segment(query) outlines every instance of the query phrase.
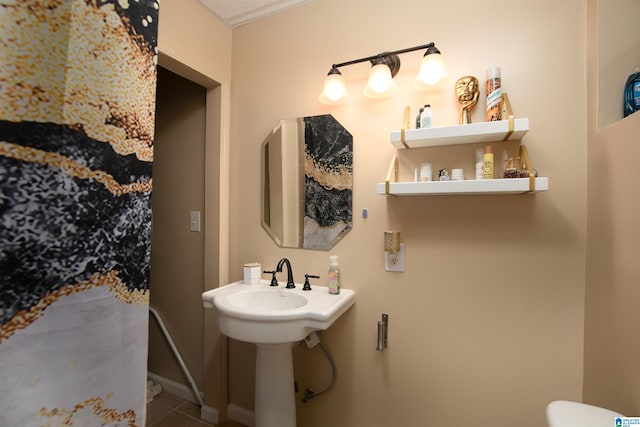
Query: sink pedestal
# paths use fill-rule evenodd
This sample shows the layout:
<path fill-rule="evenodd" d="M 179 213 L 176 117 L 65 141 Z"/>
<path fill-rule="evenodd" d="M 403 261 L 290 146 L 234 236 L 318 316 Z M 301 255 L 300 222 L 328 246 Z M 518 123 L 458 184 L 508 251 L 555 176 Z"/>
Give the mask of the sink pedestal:
<path fill-rule="evenodd" d="M 255 396 L 255 427 L 296 427 L 296 419 L 295 396 L 292 353 L 292 342 L 283 344 L 257 344 Z"/>
<path fill-rule="evenodd" d="M 259 285 L 246 285 L 240 281 L 204 292 L 202 297 L 205 308 L 216 309 L 221 333 L 231 338 L 248 343 L 255 343 L 257 348 L 255 398 L 255 427 L 296 427 L 296 409 L 294 384 L 292 346 L 303 339 L 311 332 L 328 328 L 355 303 L 355 291 L 342 288 L 338 295 L 330 294 L 328 288 L 314 285 L 312 290 L 304 291 L 302 284 L 292 289 L 270 286 L 270 281 L 263 279 Z"/>

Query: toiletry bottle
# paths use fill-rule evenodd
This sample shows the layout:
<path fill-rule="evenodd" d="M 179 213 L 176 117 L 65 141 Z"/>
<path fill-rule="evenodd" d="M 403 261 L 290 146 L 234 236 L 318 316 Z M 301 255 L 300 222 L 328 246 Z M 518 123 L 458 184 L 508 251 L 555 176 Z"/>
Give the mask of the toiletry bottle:
<path fill-rule="evenodd" d="M 476 158 L 475 162 L 476 166 L 476 175 L 474 179 L 479 180 L 483 178 L 483 157 L 484 149 L 480 148 L 476 150 Z"/>
<path fill-rule="evenodd" d="M 451 170 L 451 178 L 449 178 L 453 181 L 463 181 L 464 179 L 464 173 L 463 169 L 459 168 L 455 168 Z"/>
<path fill-rule="evenodd" d="M 330 256 L 330 267 L 328 273 L 328 286 L 330 294 L 339 294 L 340 290 L 340 274 L 338 260 L 338 256 Z"/>
<path fill-rule="evenodd" d="M 491 144 L 484 147 L 483 158 L 483 179 L 493 179 L 494 175 L 494 157 L 492 148 Z"/>
<path fill-rule="evenodd" d="M 640 67 L 637 67 L 633 73 L 629 76 L 626 82 L 624 90 L 624 118 L 631 114 L 635 112 L 640 110 Z"/>
<path fill-rule="evenodd" d="M 420 127 L 423 128 L 431 128 L 432 126 L 432 112 L 430 108 L 430 104 L 426 104 L 421 114 L 420 119 Z"/>
<path fill-rule="evenodd" d="M 502 120 L 502 101 L 503 103 L 501 84 L 501 70 L 498 66 L 487 69 L 486 74 L 486 121 L 497 121 Z"/>
<path fill-rule="evenodd" d="M 421 126 L 421 115 L 424 110 L 424 107 L 420 107 L 419 112 L 416 117 L 416 129 L 419 129 Z"/>

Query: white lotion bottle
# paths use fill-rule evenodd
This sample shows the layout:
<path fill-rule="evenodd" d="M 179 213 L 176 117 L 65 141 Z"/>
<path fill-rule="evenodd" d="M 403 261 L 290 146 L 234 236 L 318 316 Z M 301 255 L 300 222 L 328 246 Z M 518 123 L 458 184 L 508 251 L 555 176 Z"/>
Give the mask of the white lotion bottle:
<path fill-rule="evenodd" d="M 483 159 L 484 149 L 480 148 L 476 150 L 475 167 L 476 165 L 476 175 L 475 179 L 478 180 L 483 179 Z"/>
<path fill-rule="evenodd" d="M 432 126 L 432 112 L 430 106 L 430 104 L 426 104 L 421 114 L 420 119 L 420 127 L 423 128 L 431 128 Z"/>
<path fill-rule="evenodd" d="M 339 294 L 340 290 L 340 274 L 338 260 L 338 256 L 329 256 L 330 262 L 330 267 L 328 273 L 328 288 L 330 294 Z"/>

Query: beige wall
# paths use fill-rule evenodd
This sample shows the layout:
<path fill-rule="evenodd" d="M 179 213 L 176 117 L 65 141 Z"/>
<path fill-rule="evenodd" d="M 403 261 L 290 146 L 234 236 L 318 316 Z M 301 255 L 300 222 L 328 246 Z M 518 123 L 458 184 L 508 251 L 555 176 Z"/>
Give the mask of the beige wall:
<path fill-rule="evenodd" d="M 510 424 L 544 426 L 544 408 L 552 399 L 582 399 L 586 230 L 587 128 L 585 66 L 586 12 L 583 0 L 498 2 L 481 5 L 472 0 L 458 2 L 317 0 L 306 5 L 235 29 L 233 38 L 229 192 L 229 280 L 241 279 L 243 262 L 258 260 L 270 268 L 282 257 L 291 258 L 297 282 L 304 273 L 320 273 L 325 281 L 329 254 L 340 255 L 344 287 L 356 290 L 357 304 L 321 336 L 338 365 L 338 381 L 332 392 L 298 408 L 300 426 L 482 425 Z M 509 94 L 517 117 L 529 117 L 532 128 L 523 140 L 541 174 L 550 177 L 550 191 L 532 196 L 471 196 L 387 198 L 375 194 L 375 184 L 383 180 L 394 149 L 388 141 L 389 131 L 400 127 L 404 106 L 411 105 L 414 115 L 420 105 L 430 102 L 436 126 L 456 124 L 458 107 L 452 86 L 457 78 L 471 73 L 483 81 L 486 68 L 501 65 L 504 87 Z M 278 119 L 331 112 L 354 136 L 354 229 L 330 252 L 277 248 L 260 225 L 260 144 Z M 374 102 L 361 96 L 369 66 L 363 63 L 342 69 L 352 97 L 346 106 L 330 107 L 317 103 L 322 83 L 332 63 L 435 41 L 445 57 L 449 75 L 448 85 L 442 92 L 429 94 L 414 91 L 411 86 L 422 52 L 403 54 L 396 97 Z M 230 402 L 252 410 L 254 352 L 252 346 L 232 341 L 230 349 Z M 428 160 L 451 168 L 454 157 L 471 169 L 476 144 L 463 147 L 413 150 L 401 153 L 402 175 L 408 180 L 413 164 Z M 302 387 L 321 389 L 329 380 L 329 372 L 319 350 L 298 346 L 294 352 L 296 377 Z M 384 229 L 400 230 L 406 247 L 406 273 L 384 273 L 382 243 Z M 389 349 L 376 352 L 376 323 L 383 311 L 390 316 Z M 479 105 L 472 117 L 478 122 L 483 114 Z M 362 208 L 369 209 L 369 219 L 361 219 Z"/>
<path fill-rule="evenodd" d="M 640 344 L 637 314 L 640 297 L 640 271 L 638 267 L 638 243 L 640 236 L 637 213 L 640 209 L 640 194 L 634 186 L 638 182 L 636 160 L 640 154 L 638 139 L 640 132 L 640 114 L 634 114 L 610 126 L 597 130 L 598 74 L 597 49 L 590 47 L 588 60 L 589 68 L 589 118 L 588 235 L 585 331 L 585 353 L 584 398 L 585 402 L 607 407 L 627 415 L 640 415 L 640 366 L 638 359 Z M 589 24 L 595 28 L 596 14 L 596 0 L 589 0 Z M 598 33 L 594 31 L 589 33 L 588 46 L 597 46 Z"/>
<path fill-rule="evenodd" d="M 222 23 L 196 0 L 163 0 L 159 20 L 158 48 L 159 64 L 207 88 L 207 96 L 204 165 L 204 217 L 203 292 L 227 281 L 228 203 L 228 164 L 230 86 L 231 70 L 231 30 Z M 224 389 L 225 341 L 221 338 L 213 314 L 207 311 L 204 315 L 205 321 L 201 338 L 203 342 L 202 367 L 205 398 L 205 404 L 224 411 Z M 194 310 L 193 304 L 174 306 L 176 313 Z M 198 310 L 202 305 L 198 302 Z"/>
<path fill-rule="evenodd" d="M 434 5 L 413 1 L 390 8 L 387 2 L 321 0 L 234 30 L 234 91 L 231 97 L 231 32 L 196 1 L 163 0 L 159 34 L 160 63 L 208 87 L 208 131 L 207 170 L 223 167 L 206 181 L 207 222 L 215 224 L 205 236 L 205 260 L 205 272 L 205 289 L 240 278 L 243 261 L 260 259 L 267 268 L 284 255 L 292 259 L 298 281 L 304 272 L 325 274 L 328 254 L 340 254 L 345 286 L 357 290 L 357 305 L 321 337 L 335 356 L 340 374 L 336 388 L 329 394 L 299 408 L 299 421 L 305 425 L 448 425 L 467 422 L 483 425 L 515 417 L 524 425 L 544 425 L 544 406 L 552 399 L 581 400 L 584 332 L 584 400 L 629 414 L 640 414 L 640 373 L 632 355 L 639 353 L 632 303 L 639 299 L 635 244 L 638 239 L 636 192 L 629 192 L 640 117 L 633 116 L 596 132 L 596 0 L 589 0 L 589 34 L 585 37 L 583 2 L 530 2 L 493 4 L 491 10 L 469 0 L 463 5 Z M 349 105 L 329 108 L 316 102 L 324 76 L 332 63 L 434 40 L 447 60 L 451 86 L 457 77 L 472 73 L 482 81 L 486 67 L 499 64 L 517 116 L 531 119 L 531 130 L 524 139 L 542 175 L 550 176 L 550 191 L 531 197 L 455 197 L 388 199 L 374 194 L 375 183 L 383 180 L 393 149 L 388 142 L 388 130 L 399 128 L 405 103 L 415 108 L 428 101 L 434 108 L 436 126 L 456 123 L 457 106 L 451 91 L 424 95 L 409 88 L 420 53 L 402 55 L 403 67 L 396 79 L 401 90 L 391 101 L 370 101 L 359 95 L 369 66 L 362 64 L 343 69 L 352 96 Z M 330 252 L 277 249 L 259 225 L 259 144 L 278 119 L 330 112 L 354 134 L 354 230 Z M 253 404 L 253 347 L 232 342 L 230 402 L 251 409 Z M 219 369 L 225 362 L 213 315 L 205 320 L 205 388 L 207 403 L 217 406 L 225 400 L 219 387 L 225 380 Z M 294 349 L 296 376 L 302 387 L 322 388 L 330 373 L 320 352 L 299 346 Z M 407 271 L 399 275 L 382 271 L 382 230 L 399 229 L 407 246 Z M 405 180 L 415 164 L 427 159 L 445 165 L 455 158 L 471 166 L 468 148 L 414 150 L 400 153 Z M 375 326 L 381 312 L 391 314 L 390 348 L 384 352 L 375 352 Z M 487 22 L 501 22 L 504 40 L 490 41 Z M 586 215 L 587 181 L 589 186 L 588 251 Z M 590 81 L 587 88 L 583 79 L 588 60 Z M 363 221 L 359 211 L 367 207 L 371 217 Z M 480 122 L 482 113 L 479 105 L 472 118 Z M 458 25 L 460 11 L 468 11 Z"/>
<path fill-rule="evenodd" d="M 153 178 L 153 231 L 152 236 L 150 305 L 158 311 L 199 388 L 203 388 L 203 341 L 204 309 L 200 303 L 203 285 L 204 226 L 201 232 L 190 232 L 189 227 L 189 211 L 199 211 L 204 215 L 204 158 L 206 89 L 167 70 L 158 67 L 158 79 Z M 149 321 L 149 346 L 148 371 L 180 383 L 189 384 L 154 318 Z"/>

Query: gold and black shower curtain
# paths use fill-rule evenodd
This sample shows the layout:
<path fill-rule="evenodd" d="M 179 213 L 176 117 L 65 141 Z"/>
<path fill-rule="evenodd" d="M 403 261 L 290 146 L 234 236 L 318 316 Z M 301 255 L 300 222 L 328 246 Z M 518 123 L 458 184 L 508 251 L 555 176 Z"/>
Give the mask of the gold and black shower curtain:
<path fill-rule="evenodd" d="M 150 262 L 152 170 L 159 4 L 154 0 L 0 0 L 0 425 L 5 427 L 48 426 L 144 426 L 145 412 L 149 270 Z"/>

